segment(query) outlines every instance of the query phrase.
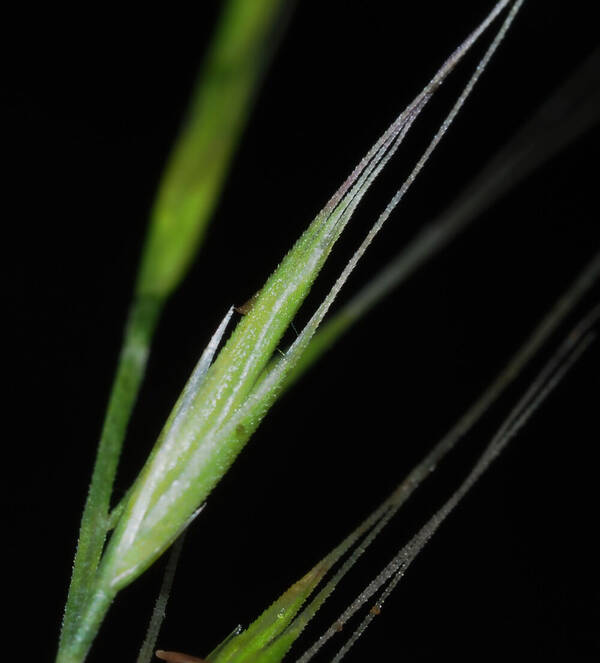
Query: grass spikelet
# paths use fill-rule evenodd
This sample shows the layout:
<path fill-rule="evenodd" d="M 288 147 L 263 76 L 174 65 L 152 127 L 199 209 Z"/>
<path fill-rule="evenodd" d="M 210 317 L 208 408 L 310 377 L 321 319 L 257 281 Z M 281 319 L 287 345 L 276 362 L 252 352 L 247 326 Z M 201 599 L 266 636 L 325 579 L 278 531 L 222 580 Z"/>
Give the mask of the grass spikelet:
<path fill-rule="evenodd" d="M 153 214 L 153 221 L 136 289 L 135 316 L 122 357 L 127 371 L 118 380 L 113 396 L 118 420 L 99 455 L 99 472 L 91 486 L 100 486 L 100 499 L 92 488 L 95 524 L 85 518 L 58 662 L 79 663 L 83 660 L 115 595 L 145 571 L 187 528 L 289 382 L 290 377 L 310 350 L 311 343 L 331 306 L 366 251 L 431 156 L 468 97 L 522 5 L 522 0 L 499 0 L 490 13 L 445 62 L 433 78 L 381 136 L 293 246 L 253 299 L 245 305 L 229 310 L 206 349 L 165 424 L 148 459 L 120 505 L 109 514 L 109 500 L 122 438 L 142 376 L 153 331 L 164 301 L 182 279 L 204 231 L 193 219 L 206 219 L 216 199 L 242 120 L 236 113 L 230 144 L 225 145 L 209 177 L 203 180 L 206 164 L 191 165 L 197 147 L 210 151 L 222 117 L 209 130 L 195 127 L 193 116 L 170 163 Z M 285 354 L 278 347 L 360 202 L 396 152 L 431 97 L 492 22 L 506 10 L 505 19 L 459 97 L 414 168 L 377 219 L 331 289 Z M 393 495 L 330 554 L 277 600 L 246 630 L 225 641 L 208 659 L 220 663 L 274 663 L 282 658 L 312 616 L 363 551 L 425 476 L 410 474 L 411 485 L 402 484 Z M 227 64 L 232 56 L 236 68 L 249 39 L 256 49 L 252 65 L 248 68 L 246 82 L 233 81 L 230 91 L 237 109 L 249 100 L 265 60 L 260 36 L 278 13 L 278 1 L 265 0 L 250 27 L 250 36 L 239 33 L 237 23 L 229 14 L 222 34 L 232 50 L 217 51 L 214 62 Z M 444 456 L 514 377 L 504 374 L 425 460 L 427 472 Z M 428 237 L 400 271 L 404 275 L 437 250 L 474 215 L 473 207 L 454 216 L 451 230 Z M 571 293 L 564 306 L 516 359 L 517 372 L 543 341 L 579 295 Z M 486 188 L 493 175 L 476 183 L 483 195 L 479 210 L 503 190 Z M 349 323 L 342 314 L 323 334 L 330 344 Z M 307 606 L 308 600 L 326 575 L 347 553 L 350 557 Z M 390 287 L 394 278 L 363 299 L 360 315 Z M 235 309 L 242 317 L 218 354 Z M 159 626 L 154 620 L 142 655 L 146 660 Z M 580 292 L 598 275 L 598 257 L 592 265 Z M 246 0 L 232 0 L 232 5 L 250 11 Z M 536 160 L 530 160 L 518 175 L 522 177 Z M 114 532 L 104 548 L 106 534 L 114 525 Z M 374 616 L 382 604 L 381 598 L 370 613 Z M 203 104 L 193 110 L 201 118 Z M 593 115 L 585 115 L 582 127 Z"/>

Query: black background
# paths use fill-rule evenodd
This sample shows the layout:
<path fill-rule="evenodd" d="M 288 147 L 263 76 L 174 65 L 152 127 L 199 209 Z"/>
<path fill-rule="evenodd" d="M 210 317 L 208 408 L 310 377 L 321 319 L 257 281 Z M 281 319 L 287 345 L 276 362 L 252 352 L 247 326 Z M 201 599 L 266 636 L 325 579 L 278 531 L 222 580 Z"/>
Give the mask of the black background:
<path fill-rule="evenodd" d="M 152 196 L 218 12 L 218 2 L 203 2 L 193 9 L 175 4 L 126 16 L 122 9 L 46 10 L 7 17 L 2 91 L 6 204 L 4 254 L 8 341 L 5 345 L 9 404 L 5 414 L 5 536 L 11 619 L 29 635 L 18 643 L 39 660 L 53 659 L 79 520 Z M 278 404 L 212 497 L 188 538 L 159 645 L 204 655 L 238 623 L 245 624 L 331 548 L 383 498 L 484 387 L 598 247 L 600 235 L 597 206 L 599 135 L 597 127 L 526 181 L 355 328 L 310 375 Z M 188 278 L 168 304 L 157 334 L 145 384 L 134 416 L 115 492 L 122 495 L 141 464 L 198 355 L 226 309 L 251 295 L 361 156 L 492 4 L 351 2 L 300 2 L 262 87 L 203 249 Z M 598 441 L 598 350 L 591 352 L 445 524 L 411 569 L 349 660 L 430 661 L 459 656 L 464 660 L 598 660 L 597 467 L 592 461 Z M 526 6 L 459 119 L 363 261 L 340 299 L 345 300 L 463 188 L 489 157 L 598 43 L 592 3 L 530 2 Z M 458 483 L 533 372 L 528 372 L 420 492 L 325 608 L 297 653 L 317 636 Z M 482 51 L 482 45 L 442 89 L 358 213 L 298 319 L 302 324 L 424 146 Z M 161 578 L 158 567 L 122 593 L 106 621 L 89 661 L 133 661 Z"/>

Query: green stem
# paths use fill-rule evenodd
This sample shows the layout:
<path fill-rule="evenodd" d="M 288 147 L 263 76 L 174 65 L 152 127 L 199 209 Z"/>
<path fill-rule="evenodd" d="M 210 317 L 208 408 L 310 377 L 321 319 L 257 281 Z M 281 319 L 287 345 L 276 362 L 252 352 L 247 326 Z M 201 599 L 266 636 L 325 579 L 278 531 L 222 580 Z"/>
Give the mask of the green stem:
<path fill-rule="evenodd" d="M 91 593 L 84 611 L 80 616 L 77 630 L 71 638 L 60 647 L 57 658 L 55 663 L 81 663 L 85 658 L 106 613 L 115 596 L 115 592 L 108 592 L 100 587 Z"/>
<path fill-rule="evenodd" d="M 60 649 L 75 637 L 82 615 L 86 608 L 108 529 L 108 514 L 113 484 L 124 439 L 131 414 L 146 367 L 150 344 L 163 302 L 156 297 L 138 297 L 133 301 L 125 331 L 124 339 L 97 453 L 92 477 L 81 523 L 79 536 L 60 640 Z"/>

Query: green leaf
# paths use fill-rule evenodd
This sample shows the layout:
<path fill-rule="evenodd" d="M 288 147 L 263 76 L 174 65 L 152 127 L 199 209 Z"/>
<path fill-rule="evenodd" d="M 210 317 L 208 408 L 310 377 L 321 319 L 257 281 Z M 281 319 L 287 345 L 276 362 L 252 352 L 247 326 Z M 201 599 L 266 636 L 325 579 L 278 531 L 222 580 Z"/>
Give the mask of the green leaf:
<path fill-rule="evenodd" d="M 199 77 L 189 110 L 165 169 L 152 213 L 136 289 L 138 294 L 165 297 L 171 293 L 186 273 L 196 253 L 217 203 L 236 147 L 250 111 L 252 101 L 275 42 L 274 26 L 282 19 L 285 0 L 230 0 L 226 4 L 211 47 Z"/>

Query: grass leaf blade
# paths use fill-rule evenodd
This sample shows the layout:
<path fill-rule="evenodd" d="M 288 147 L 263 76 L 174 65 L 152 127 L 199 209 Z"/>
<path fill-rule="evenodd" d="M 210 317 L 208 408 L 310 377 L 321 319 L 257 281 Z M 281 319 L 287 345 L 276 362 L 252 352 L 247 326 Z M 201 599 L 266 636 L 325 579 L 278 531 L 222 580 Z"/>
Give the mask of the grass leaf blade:
<path fill-rule="evenodd" d="M 195 88 L 187 115 L 168 160 L 153 209 L 136 288 L 138 295 L 150 294 L 165 298 L 176 288 L 186 273 L 196 253 L 218 201 L 233 155 L 248 117 L 256 91 L 277 41 L 275 27 L 283 21 L 291 4 L 290 0 L 229 0 L 225 3 L 218 26 Z"/>

